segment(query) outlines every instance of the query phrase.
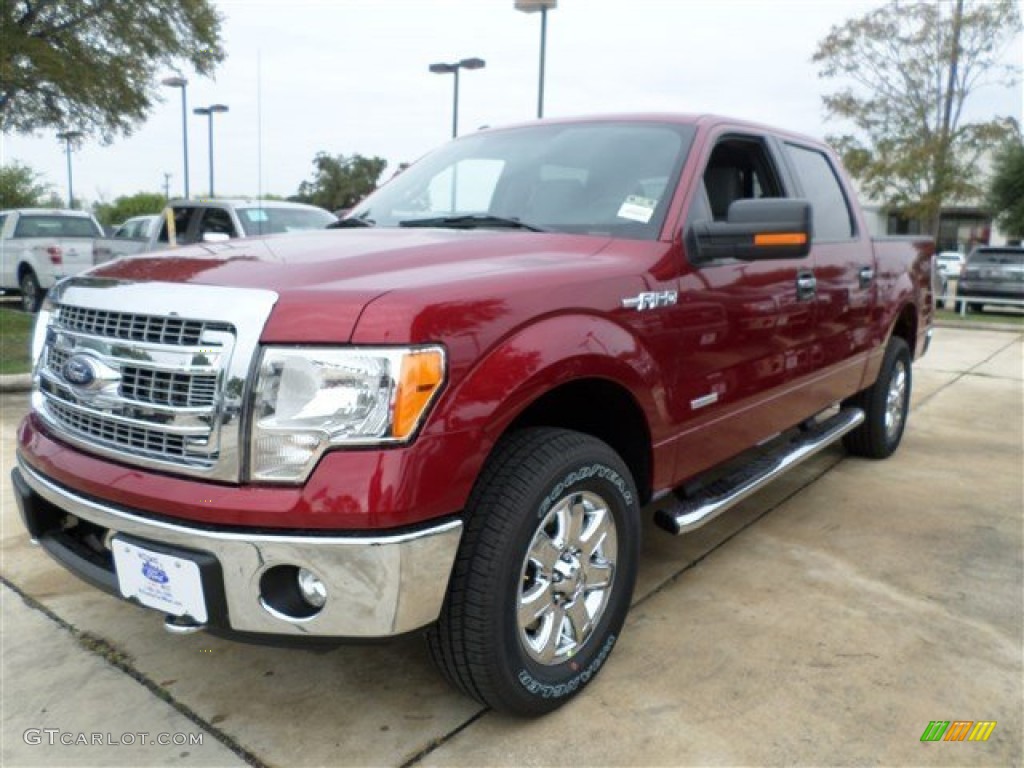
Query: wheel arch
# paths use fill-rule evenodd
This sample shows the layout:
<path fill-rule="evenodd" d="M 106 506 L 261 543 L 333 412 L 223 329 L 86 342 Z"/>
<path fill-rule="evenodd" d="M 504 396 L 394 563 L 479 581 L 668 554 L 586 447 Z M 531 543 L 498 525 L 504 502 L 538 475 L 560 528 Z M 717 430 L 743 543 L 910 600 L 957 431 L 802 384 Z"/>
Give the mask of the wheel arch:
<path fill-rule="evenodd" d="M 472 430 L 479 438 L 474 454 L 465 456 L 456 476 L 461 480 L 476 478 L 502 438 L 521 428 L 542 426 L 569 429 L 596 437 L 611 446 L 629 467 L 642 501 L 649 500 L 657 473 L 654 446 L 667 427 L 668 417 L 663 395 L 669 383 L 654 358 L 637 337 L 623 327 L 601 317 L 589 315 L 565 315 L 538 322 L 504 340 L 482 357 L 442 400 L 429 428 L 444 431 Z"/>
<path fill-rule="evenodd" d="M 912 303 L 907 303 L 901 308 L 892 325 L 889 336 L 902 338 L 908 345 L 913 357 L 917 357 L 918 339 L 918 313 L 916 308 Z"/>
<path fill-rule="evenodd" d="M 606 379 L 586 378 L 571 381 L 561 385 L 537 398 L 505 428 L 503 435 L 531 427 L 549 427 L 567 429 L 592 436 L 609 445 L 622 459 L 632 474 L 641 506 L 651 499 L 653 486 L 653 456 L 650 430 L 644 413 L 629 391 L 618 383 Z"/>

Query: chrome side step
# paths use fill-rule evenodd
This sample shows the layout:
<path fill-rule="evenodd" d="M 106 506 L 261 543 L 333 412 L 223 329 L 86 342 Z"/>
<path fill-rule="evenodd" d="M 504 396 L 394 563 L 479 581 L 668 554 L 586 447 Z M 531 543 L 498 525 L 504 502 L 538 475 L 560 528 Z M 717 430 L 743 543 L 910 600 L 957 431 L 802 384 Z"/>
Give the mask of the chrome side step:
<path fill-rule="evenodd" d="M 827 447 L 864 422 L 864 412 L 857 408 L 847 408 L 819 423 L 773 453 L 742 467 L 734 473 L 714 482 L 694 497 L 677 500 L 674 505 L 656 512 L 655 521 L 661 528 L 675 535 L 691 531 L 709 522 L 723 512 L 742 501 L 784 473 Z"/>

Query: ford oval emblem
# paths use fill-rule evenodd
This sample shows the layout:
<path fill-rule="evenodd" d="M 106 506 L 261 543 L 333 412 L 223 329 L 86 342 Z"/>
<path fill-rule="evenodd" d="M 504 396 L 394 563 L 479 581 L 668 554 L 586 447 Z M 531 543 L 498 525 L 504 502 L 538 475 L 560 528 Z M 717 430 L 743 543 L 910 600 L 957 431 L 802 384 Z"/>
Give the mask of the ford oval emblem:
<path fill-rule="evenodd" d="M 156 563 L 152 561 L 144 561 L 142 568 L 142 574 L 149 580 L 158 584 L 166 584 L 169 580 L 167 573 Z"/>
<path fill-rule="evenodd" d="M 88 356 L 79 354 L 69 357 L 63 367 L 63 377 L 68 383 L 78 387 L 87 388 L 94 384 L 98 377 L 98 369 L 95 362 Z"/>

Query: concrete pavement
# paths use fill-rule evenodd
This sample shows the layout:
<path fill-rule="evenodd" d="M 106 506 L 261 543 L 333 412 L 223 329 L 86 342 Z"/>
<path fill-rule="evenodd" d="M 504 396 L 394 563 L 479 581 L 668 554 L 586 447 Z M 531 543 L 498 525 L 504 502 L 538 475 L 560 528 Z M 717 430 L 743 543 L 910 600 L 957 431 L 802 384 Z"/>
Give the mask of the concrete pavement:
<path fill-rule="evenodd" d="M 97 592 L 76 580 L 25 540 L 8 481 L 14 428 L 26 405 L 25 395 L 2 396 L 0 563 L 3 636 L 0 761 L 4 765 L 504 765 L 653 765 L 822 764 L 1009 765 L 1022 763 L 1024 628 L 1024 337 L 1019 333 L 939 328 L 931 353 L 915 367 L 914 410 L 901 452 L 885 463 L 848 459 L 838 447 L 824 453 L 710 525 L 689 536 L 674 539 L 648 525 L 636 601 L 619 645 L 599 679 L 575 702 L 543 720 L 525 721 L 498 716 L 453 692 L 436 676 L 418 639 L 321 652 L 260 648 L 200 635 L 173 638 L 162 630 L 160 617 Z M 25 742 L 30 728 L 73 734 L 203 734 L 202 745 L 69 745 Z M 996 728 L 986 743 L 921 743 L 920 738 L 930 720 L 996 720 Z"/>

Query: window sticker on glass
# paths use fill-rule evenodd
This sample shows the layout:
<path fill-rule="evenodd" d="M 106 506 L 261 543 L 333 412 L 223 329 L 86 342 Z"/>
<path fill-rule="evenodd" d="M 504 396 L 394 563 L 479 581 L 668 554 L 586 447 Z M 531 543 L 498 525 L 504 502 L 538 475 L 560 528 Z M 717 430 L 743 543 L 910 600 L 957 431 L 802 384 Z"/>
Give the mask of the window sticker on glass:
<path fill-rule="evenodd" d="M 617 216 L 623 218 L 644 223 L 649 223 L 652 217 L 658 201 L 655 199 L 647 198 L 635 195 L 630 195 L 626 199 L 618 211 Z"/>
<path fill-rule="evenodd" d="M 265 222 L 269 218 L 265 210 L 261 209 L 245 209 L 245 214 L 249 221 L 256 222 Z"/>

